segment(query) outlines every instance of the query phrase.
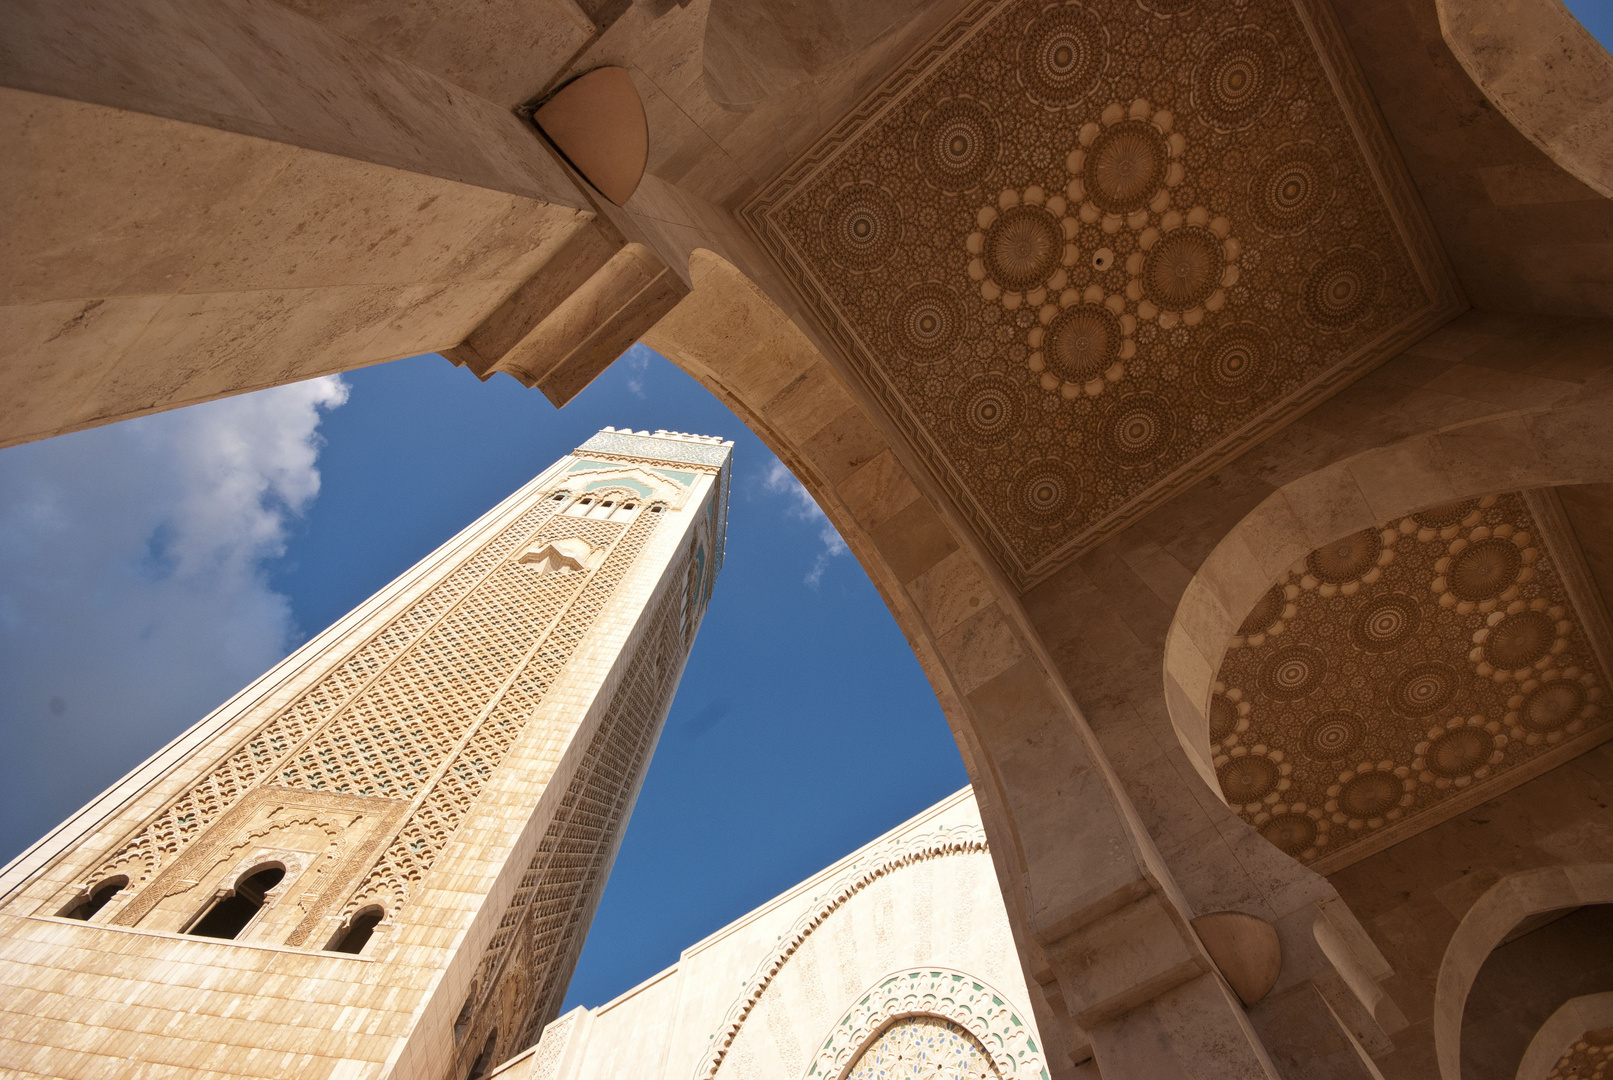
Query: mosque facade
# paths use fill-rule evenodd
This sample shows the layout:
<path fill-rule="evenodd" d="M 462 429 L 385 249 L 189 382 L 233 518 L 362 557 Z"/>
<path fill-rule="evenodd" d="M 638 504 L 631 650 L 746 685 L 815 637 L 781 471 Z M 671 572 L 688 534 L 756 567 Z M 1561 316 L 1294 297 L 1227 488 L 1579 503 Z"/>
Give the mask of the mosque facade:
<path fill-rule="evenodd" d="M 651 346 L 724 401 L 809 490 L 877 588 L 929 678 L 968 772 L 1048 1076 L 1144 1080 L 1484 1080 L 1605 1073 L 1613 1045 L 1613 730 L 1606 697 L 1613 653 L 1613 58 L 1557 0 L 356 0 L 85 0 L 0 10 L 0 119 L 5 135 L 0 323 L 0 446 L 426 352 L 484 379 L 509 376 L 563 406 L 635 341 Z M 118 1042 L 136 1059 L 186 1030 L 201 1036 L 172 1071 L 241 1054 L 316 1053 L 309 1075 L 465 1076 L 535 1039 L 559 991 L 496 991 L 466 934 L 512 902 L 548 827 L 484 813 L 526 733 L 486 772 L 432 771 L 457 755 L 459 727 L 434 728 L 418 760 L 384 723 L 307 751 L 301 726 L 215 777 L 200 738 L 174 747 L 7 872 L 8 1052 L 57 1063 Z M 291 859 L 276 882 L 180 852 L 188 837 L 277 827 L 291 815 L 307 849 L 335 814 L 380 846 L 347 868 Z M 323 948 L 362 933 L 368 950 L 422 950 L 365 1012 L 341 1012 L 349 980 L 304 984 L 275 965 L 376 965 Z M 709 580 L 672 558 L 699 515 L 669 509 L 624 582 Z M 548 590 L 599 575 L 578 532 L 516 566 Z M 184 933 L 193 916 L 215 929 L 254 903 L 276 940 L 220 947 Z M 174 974 L 148 1003 L 93 992 L 151 964 Z M 574 949 L 582 900 L 529 944 L 528 962 Z M 230 709 L 326 707 L 265 683 Z M 769 1030 L 801 1015 L 797 1048 L 826 1013 L 761 1005 Z M 396 779 L 337 779 L 368 756 L 401 762 Z M 222 949 L 237 961 L 193 972 L 166 951 Z M 290 879 L 319 883 L 301 914 L 271 898 Z M 643 1007 L 627 1004 L 572 1025 L 579 1041 Z M 763 1040 L 753 1014 L 718 1068 L 746 1071 L 739 1048 Z M 559 774 L 525 805 L 567 805 Z M 665 465 L 715 486 L 722 466 Z M 480 657 L 452 681 L 490 678 Z M 295 790 L 284 807 L 250 791 Z"/>

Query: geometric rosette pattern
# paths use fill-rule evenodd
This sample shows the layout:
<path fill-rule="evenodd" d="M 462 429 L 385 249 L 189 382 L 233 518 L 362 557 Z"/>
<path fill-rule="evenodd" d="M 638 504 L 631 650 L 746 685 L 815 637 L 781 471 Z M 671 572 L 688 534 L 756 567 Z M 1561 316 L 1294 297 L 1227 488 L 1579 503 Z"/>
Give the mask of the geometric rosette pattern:
<path fill-rule="evenodd" d="M 1277 0 L 1230 4 L 1124 0 L 1023 1 L 967 5 L 929 46 L 877 88 L 861 107 L 755 196 L 740 212 L 854 366 L 860 369 L 1013 578 L 1035 580 L 1235 451 L 1252 426 L 1275 422 L 1274 408 L 1320 397 L 1396 327 L 1429 308 L 1431 296 L 1323 60 L 1293 5 Z M 1068 483 L 1054 480 L 1053 457 L 1072 469 Z M 1031 459 L 1045 463 L 1035 480 L 1022 474 Z"/>
<path fill-rule="evenodd" d="M 1390 841 L 1407 821 L 1439 813 L 1446 800 L 1465 795 L 1465 804 L 1511 785 L 1530 761 L 1605 722 L 1599 705 L 1606 679 L 1522 495 L 1512 493 L 1435 507 L 1340 538 L 1301 558 L 1258 600 L 1231 641 L 1213 688 L 1208 717 L 1218 779 L 1225 801 L 1273 844 L 1302 861 L 1337 867 Z"/>

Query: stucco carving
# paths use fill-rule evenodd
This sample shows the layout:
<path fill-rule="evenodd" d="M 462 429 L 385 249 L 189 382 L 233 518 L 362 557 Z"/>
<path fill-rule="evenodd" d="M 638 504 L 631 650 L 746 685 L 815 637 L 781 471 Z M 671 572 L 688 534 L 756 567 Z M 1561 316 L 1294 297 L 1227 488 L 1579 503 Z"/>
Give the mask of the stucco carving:
<path fill-rule="evenodd" d="M 996 1076 L 1006 1080 L 1048 1080 L 1042 1051 L 1025 1021 L 1016 1015 L 999 992 L 970 975 L 945 969 L 913 969 L 890 975 L 868 990 L 839 1020 L 805 1072 L 804 1080 L 841 1080 L 851 1074 L 856 1076 L 859 1059 L 895 1023 L 909 1017 L 936 1017 L 959 1025 L 989 1060 Z M 960 1064 L 969 1064 L 969 1056 L 962 1052 L 953 1059 Z M 980 1074 L 969 1072 L 970 1080 Z"/>
<path fill-rule="evenodd" d="M 1290 3 L 1172 5 L 1168 11 L 1121 0 L 1048 4 L 1019 0 L 972 5 L 741 213 L 1017 582 L 1033 582 L 1392 352 L 1403 339 L 1451 309 L 1450 289 L 1414 215 L 1404 215 L 1396 173 L 1381 162 L 1371 114 L 1356 108 L 1348 66 L 1328 47 L 1332 23 Z"/>
<path fill-rule="evenodd" d="M 1334 868 L 1436 820 L 1451 799 L 1468 806 L 1534 774 L 1538 767 L 1607 737 L 1602 707 L 1607 677 L 1577 604 L 1595 599 L 1571 595 L 1542 540 L 1543 529 L 1521 495 L 1513 492 L 1433 507 L 1337 539 L 1291 566 L 1246 616 L 1218 671 L 1209 711 L 1214 766 L 1224 799 L 1269 840 L 1300 860 Z"/>
<path fill-rule="evenodd" d="M 911 837 L 867 854 L 827 890 L 826 899 L 801 916 L 784 936 L 776 953 L 761 963 L 738 999 L 734 1002 L 714 1039 L 712 1052 L 696 1072 L 697 1080 L 708 1080 L 715 1075 L 744 1023 L 769 985 L 805 940 L 850 899 L 887 874 L 922 860 L 955 854 L 987 851 L 984 829 L 978 826 L 959 826 L 952 829 Z"/>

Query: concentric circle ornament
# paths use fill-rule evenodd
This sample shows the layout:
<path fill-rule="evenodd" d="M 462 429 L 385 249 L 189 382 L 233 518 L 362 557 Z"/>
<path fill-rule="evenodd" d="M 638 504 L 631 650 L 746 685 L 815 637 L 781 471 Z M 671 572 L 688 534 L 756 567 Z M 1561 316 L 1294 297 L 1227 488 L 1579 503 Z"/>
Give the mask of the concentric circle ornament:
<path fill-rule="evenodd" d="M 1306 317 L 1315 326 L 1325 331 L 1342 331 L 1351 327 L 1368 312 L 1377 301 L 1382 287 L 1383 271 L 1378 258 L 1368 251 L 1354 247 L 1339 249 L 1326 256 L 1309 272 L 1304 283 L 1301 306 Z"/>
<path fill-rule="evenodd" d="M 1144 119 L 1126 119 L 1104 128 L 1086 151 L 1083 166 L 1084 191 L 1087 198 L 1102 211 L 1113 214 L 1129 214 L 1146 206 L 1164 183 L 1171 156 L 1166 138 L 1154 124 Z"/>
<path fill-rule="evenodd" d="M 1412 518 L 1417 524 L 1429 529 L 1438 530 L 1458 526 L 1480 504 L 1478 498 L 1438 505 L 1413 514 Z"/>
<path fill-rule="evenodd" d="M 953 419 L 956 432 L 965 442 L 982 447 L 998 446 L 1010 440 L 1019 430 L 1023 420 L 1025 404 L 1023 388 L 1017 381 L 999 373 L 989 373 L 975 378 L 966 385 L 954 403 Z"/>
<path fill-rule="evenodd" d="M 1259 29 L 1246 27 L 1228 31 L 1208 48 L 1195 69 L 1192 94 L 1195 107 L 1208 124 L 1224 132 L 1249 127 L 1265 113 L 1277 96 L 1283 77 L 1283 62 L 1280 50 L 1270 35 Z"/>
<path fill-rule="evenodd" d="M 897 350 L 908 359 L 921 363 L 932 363 L 944 359 L 952 353 L 961 339 L 964 319 L 962 304 L 949 287 L 936 282 L 923 282 L 909 288 L 901 296 L 892 311 L 891 331 Z"/>
<path fill-rule="evenodd" d="M 1031 23 L 1024 34 L 1019 55 L 1019 79 L 1025 92 L 1044 107 L 1063 108 L 1080 102 L 1095 88 L 1107 64 L 1107 34 L 1100 17 L 1076 3 L 1063 3 L 1047 7 Z"/>
<path fill-rule="evenodd" d="M 1298 857 L 1308 850 L 1316 846 L 1319 835 L 1319 823 L 1305 813 L 1289 812 L 1274 816 L 1260 826 L 1259 831 L 1262 837 L 1290 856 Z"/>
<path fill-rule="evenodd" d="M 927 182 L 947 193 L 960 193 L 977 189 L 996 166 L 1000 142 L 996 120 L 984 106 L 970 97 L 950 98 L 937 104 L 921 123 L 917 139 L 921 172 Z"/>
<path fill-rule="evenodd" d="M 848 187 L 834 196 L 825 215 L 825 235 L 832 259 L 844 267 L 854 271 L 868 271 L 881 265 L 893 254 L 899 231 L 899 218 L 894 199 L 883 190 L 870 184 L 859 184 Z"/>
<path fill-rule="evenodd" d="M 1261 691 L 1273 699 L 1284 701 L 1302 698 L 1321 686 L 1327 671 L 1327 661 L 1323 654 L 1312 646 L 1300 644 L 1281 648 L 1267 658 L 1259 672 L 1258 680 Z"/>
<path fill-rule="evenodd" d="M 1160 308 L 1169 311 L 1185 311 L 1202 305 L 1220 284 L 1227 263 L 1222 239 L 1205 227 L 1184 226 L 1168 232 L 1155 241 L 1147 254 L 1142 270 L 1142 290 L 1144 295 Z"/>
<path fill-rule="evenodd" d="M 1046 526 L 1063 522 L 1078 508 L 1080 501 L 1079 487 L 1073 469 L 1055 458 L 1030 462 L 1020 470 L 1012 483 L 1012 494 L 1016 511 L 1027 523 L 1038 526 Z"/>
<path fill-rule="evenodd" d="M 1281 618 L 1287 603 L 1287 598 L 1283 585 L 1279 583 L 1265 592 L 1240 625 L 1237 634 L 1247 637 L 1263 633 L 1270 628 Z"/>
<path fill-rule="evenodd" d="M 1446 732 L 1433 740 L 1423 755 L 1428 771 L 1440 777 L 1455 778 L 1470 775 L 1488 760 L 1494 748 L 1493 739 L 1480 728 L 1463 726 Z"/>
<path fill-rule="evenodd" d="M 1460 685 L 1460 678 L 1454 669 L 1443 663 L 1431 661 L 1414 665 L 1401 672 L 1391 683 L 1387 691 L 1388 705 L 1396 712 L 1404 716 L 1418 718 L 1437 712 L 1452 701 Z"/>
<path fill-rule="evenodd" d="M 1312 551 L 1306 558 L 1306 566 L 1310 574 L 1323 583 L 1338 585 L 1358 580 L 1376 564 L 1383 550 L 1381 534 L 1373 528 L 1348 535 Z"/>
<path fill-rule="evenodd" d="M 1276 788 L 1280 777 L 1279 766 L 1266 756 L 1246 755 L 1232 759 L 1219 769 L 1219 778 L 1223 792 L 1230 804 L 1246 804 L 1259 802 Z"/>
<path fill-rule="evenodd" d="M 1331 761 L 1347 755 L 1357 747 L 1363 738 L 1364 726 L 1360 718 L 1349 711 L 1332 711 L 1317 717 L 1306 730 L 1303 737 L 1303 746 L 1308 756 L 1323 761 Z"/>
<path fill-rule="evenodd" d="M 1379 819 L 1394 809 L 1400 800 L 1404 789 L 1403 784 L 1391 773 L 1379 771 L 1368 771 L 1346 782 L 1338 796 L 1338 802 L 1341 810 L 1350 817 L 1360 819 Z"/>
<path fill-rule="evenodd" d="M 1449 591 L 1461 601 L 1480 602 L 1495 597 L 1517 581 L 1523 566 L 1522 553 L 1516 544 L 1505 538 L 1493 536 L 1469 544 L 1453 558 L 1446 575 Z"/>
<path fill-rule="evenodd" d="M 1301 232 L 1317 220 L 1331 200 L 1334 187 L 1334 172 L 1332 162 L 1326 151 L 1316 144 L 1306 141 L 1279 147 L 1261 165 L 1250 180 L 1249 207 L 1252 216 L 1262 229 L 1271 234 L 1284 235 Z"/>
<path fill-rule="evenodd" d="M 1127 466 L 1139 466 L 1157 459 L 1169 446 L 1174 427 L 1172 410 L 1168 403 L 1150 393 L 1135 393 L 1114 400 L 1103 412 L 1100 419 L 1100 437 L 1104 447 L 1112 457 Z"/>
<path fill-rule="evenodd" d="M 1274 369 L 1274 349 L 1266 332 L 1254 323 L 1241 322 L 1222 326 L 1202 347 L 1197 357 L 1194 370 L 1197 387 L 1210 399 L 1223 404 L 1237 404 L 1252 399 L 1265 388 Z"/>
<path fill-rule="evenodd" d="M 1351 640 L 1358 647 L 1368 652 L 1379 653 L 1392 651 L 1407 642 L 1417 630 L 1420 622 L 1420 606 L 1410 597 L 1400 593 L 1370 598 L 1360 604 L 1351 625 Z"/>
<path fill-rule="evenodd" d="M 1556 623 L 1545 611 L 1525 610 L 1508 615 L 1491 629 L 1483 645 L 1483 657 L 1497 669 L 1519 669 L 1529 667 L 1547 655 L 1556 638 Z"/>
<path fill-rule="evenodd" d="M 1525 696 L 1519 718 L 1522 727 L 1528 732 L 1546 734 L 1560 730 L 1579 717 L 1588 700 L 1587 690 L 1580 682 L 1570 679 L 1556 679 L 1542 684 Z"/>
<path fill-rule="evenodd" d="M 1007 292 L 1026 292 L 1045 284 L 1059 267 L 1064 248 L 1064 239 L 1059 219 L 1042 206 L 1021 203 L 1000 213 L 985 232 L 982 257 L 988 276 Z"/>
<path fill-rule="evenodd" d="M 1064 381 L 1080 384 L 1103 376 L 1119 357 L 1123 334 L 1120 319 L 1108 307 L 1093 303 L 1079 303 L 1061 310 L 1047 327 L 1042 342 L 1043 357 L 1046 368 Z"/>
<path fill-rule="evenodd" d="M 1214 694 L 1211 699 L 1208 720 L 1210 735 L 1213 741 L 1220 741 L 1235 731 L 1238 721 L 1237 707 L 1229 698 L 1222 694 Z"/>

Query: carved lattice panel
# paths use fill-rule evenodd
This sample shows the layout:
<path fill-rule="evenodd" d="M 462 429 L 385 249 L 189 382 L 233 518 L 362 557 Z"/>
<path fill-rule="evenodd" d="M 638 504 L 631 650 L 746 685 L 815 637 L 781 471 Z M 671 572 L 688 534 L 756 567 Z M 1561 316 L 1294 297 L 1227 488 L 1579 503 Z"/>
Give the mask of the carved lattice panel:
<path fill-rule="evenodd" d="M 671 588 L 657 605 L 650 627 L 581 756 L 576 771 L 483 956 L 476 981 L 479 998 L 470 1030 L 462 1043 L 461 1075 L 489 1030 L 496 1026 L 510 1035 L 501 1040 L 496 1057 L 505 1057 L 531 1044 L 557 1012 L 603 885 L 610 858 L 661 722 L 670 703 L 686 646 L 679 631 L 680 592 Z M 506 1009 L 498 988 L 515 987 L 510 1017 L 495 1015 Z M 680 580 L 682 568 L 668 573 L 668 580 Z"/>

